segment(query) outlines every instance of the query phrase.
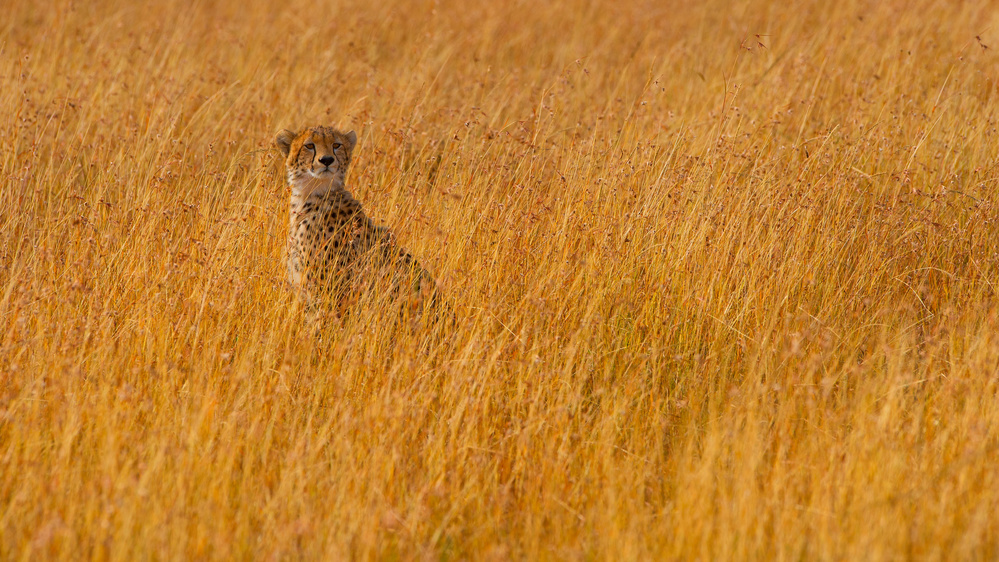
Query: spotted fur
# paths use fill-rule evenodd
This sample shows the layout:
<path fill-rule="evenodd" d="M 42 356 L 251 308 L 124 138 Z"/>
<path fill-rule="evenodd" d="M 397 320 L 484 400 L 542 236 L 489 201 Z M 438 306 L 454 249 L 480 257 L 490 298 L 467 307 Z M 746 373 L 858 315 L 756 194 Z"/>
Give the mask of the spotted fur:
<path fill-rule="evenodd" d="M 276 145 L 286 157 L 287 180 L 291 188 L 287 261 L 289 280 L 304 293 L 312 309 L 325 302 L 332 303 L 339 315 L 345 312 L 346 305 L 363 291 L 386 286 L 377 282 L 387 279 L 394 298 L 402 295 L 407 306 L 418 311 L 436 298 L 436 282 L 409 252 L 397 245 L 387 228 L 375 225 L 364 212 L 361 205 L 345 187 L 345 178 L 357 139 L 354 130 L 346 133 L 330 127 L 319 126 L 296 132 L 285 130 L 277 135 Z"/>

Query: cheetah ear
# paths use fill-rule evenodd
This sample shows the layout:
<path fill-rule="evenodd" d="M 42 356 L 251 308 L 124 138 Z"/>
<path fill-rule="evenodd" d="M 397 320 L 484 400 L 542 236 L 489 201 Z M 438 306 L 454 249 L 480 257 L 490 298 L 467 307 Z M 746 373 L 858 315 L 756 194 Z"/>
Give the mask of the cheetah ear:
<path fill-rule="evenodd" d="M 355 131 L 352 130 L 346 134 L 346 138 L 349 143 L 351 152 L 356 145 L 357 139 L 357 135 Z"/>
<path fill-rule="evenodd" d="M 275 140 L 275 143 L 281 152 L 286 156 L 289 154 L 291 144 L 298 135 L 293 131 L 285 129 L 279 132 Z"/>

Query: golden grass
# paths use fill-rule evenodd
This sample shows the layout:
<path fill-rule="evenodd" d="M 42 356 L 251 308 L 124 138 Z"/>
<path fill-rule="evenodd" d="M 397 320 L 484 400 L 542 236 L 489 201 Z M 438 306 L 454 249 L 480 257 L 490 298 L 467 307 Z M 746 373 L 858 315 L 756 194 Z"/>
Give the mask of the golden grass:
<path fill-rule="evenodd" d="M 0 26 L 0 466 L 0 557 L 7 559 L 682 559 L 995 559 L 999 554 L 999 305 L 997 11 L 986 3 L 815 1 L 794 4 L 752 1 L 658 2 L 247 1 L 12 1 Z M 357 129 L 361 138 L 348 183 L 370 212 L 443 281 L 461 321 L 449 340 L 419 331 L 385 332 L 392 314 L 372 301 L 318 340 L 309 334 L 283 275 L 287 193 L 272 137 L 279 129 L 317 123 Z"/>

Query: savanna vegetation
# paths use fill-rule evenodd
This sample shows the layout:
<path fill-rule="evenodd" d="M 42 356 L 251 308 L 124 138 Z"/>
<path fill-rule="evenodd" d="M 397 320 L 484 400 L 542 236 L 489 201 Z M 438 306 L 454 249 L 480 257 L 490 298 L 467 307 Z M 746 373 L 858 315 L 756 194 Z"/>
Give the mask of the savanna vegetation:
<path fill-rule="evenodd" d="M 596 1 L 241 1 L 5 0 L 0 30 L 0 555 L 3 559 L 802 560 L 995 559 L 999 554 L 999 207 L 998 7 L 994 2 L 706 0 L 702 2 Z M 454 330 L 393 328 L 392 309 L 369 299 L 320 335 L 308 330 L 283 268 L 288 193 L 273 138 L 277 131 L 322 123 L 358 131 L 360 138 L 347 186 L 438 277 L 458 317 Z"/>

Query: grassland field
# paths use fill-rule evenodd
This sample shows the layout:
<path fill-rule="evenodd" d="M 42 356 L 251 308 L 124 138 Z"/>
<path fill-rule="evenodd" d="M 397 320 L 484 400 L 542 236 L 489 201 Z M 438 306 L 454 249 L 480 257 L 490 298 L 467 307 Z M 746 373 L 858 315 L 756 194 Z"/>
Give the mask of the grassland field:
<path fill-rule="evenodd" d="M 760 0 L 359 1 L 2 0 L 0 39 L 0 560 L 995 560 L 999 555 L 999 84 L 999 3 L 926 0 L 768 2 Z M 289 199 L 275 133 L 321 123 L 359 132 L 348 188 L 439 280 L 457 315 L 455 328 L 392 329 L 392 311 L 372 297 L 318 336 L 302 324 L 303 306 L 287 283 L 283 257 Z"/>

